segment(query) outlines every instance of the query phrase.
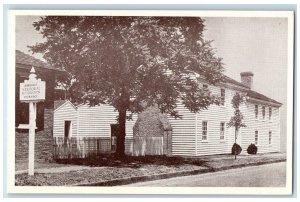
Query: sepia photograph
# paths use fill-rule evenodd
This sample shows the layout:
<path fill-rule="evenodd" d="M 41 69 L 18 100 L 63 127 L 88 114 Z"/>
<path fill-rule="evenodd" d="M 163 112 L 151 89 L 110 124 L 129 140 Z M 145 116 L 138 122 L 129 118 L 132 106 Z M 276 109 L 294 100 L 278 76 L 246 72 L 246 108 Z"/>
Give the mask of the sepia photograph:
<path fill-rule="evenodd" d="M 235 11 L 68 11 L 16 10 L 9 13 L 9 67 L 9 76 L 12 80 L 9 85 L 10 98 L 8 102 L 10 114 L 8 120 L 9 128 L 7 157 L 8 161 L 8 190 L 12 193 L 50 193 L 175 194 L 251 194 L 287 195 L 292 193 L 292 171 L 293 75 L 294 13 L 289 11 Z"/>

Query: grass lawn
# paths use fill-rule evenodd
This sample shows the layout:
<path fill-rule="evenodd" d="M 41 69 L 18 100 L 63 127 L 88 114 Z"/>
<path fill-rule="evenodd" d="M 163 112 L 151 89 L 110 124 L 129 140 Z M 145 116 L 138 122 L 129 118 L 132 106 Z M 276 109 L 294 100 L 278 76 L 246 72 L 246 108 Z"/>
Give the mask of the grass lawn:
<path fill-rule="evenodd" d="M 33 176 L 28 176 L 27 173 L 20 174 L 16 174 L 15 186 L 71 186 L 103 182 L 103 186 L 107 182 L 126 179 L 147 177 L 148 181 L 153 176 L 162 176 L 168 174 L 178 173 L 178 176 L 182 175 L 205 172 L 211 172 L 224 169 L 235 168 L 251 165 L 256 165 L 281 161 L 285 161 L 285 155 L 270 155 L 238 156 L 236 161 L 232 155 L 220 155 L 208 157 L 194 158 L 167 157 L 161 156 L 129 157 L 121 160 L 107 155 L 103 155 L 99 156 L 95 156 L 87 159 L 77 159 L 69 161 L 67 166 L 84 165 L 82 169 L 71 171 L 64 171 L 67 161 L 61 161 L 58 163 L 53 164 L 53 166 L 59 166 L 56 168 L 61 170 L 61 172 L 51 173 L 37 173 Z M 60 164 L 63 167 L 59 168 Z"/>

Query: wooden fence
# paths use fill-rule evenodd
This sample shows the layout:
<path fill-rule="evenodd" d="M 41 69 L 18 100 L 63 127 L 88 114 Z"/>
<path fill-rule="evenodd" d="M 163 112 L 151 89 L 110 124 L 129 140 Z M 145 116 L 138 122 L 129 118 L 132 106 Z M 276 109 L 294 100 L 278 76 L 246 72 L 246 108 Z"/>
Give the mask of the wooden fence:
<path fill-rule="evenodd" d="M 81 139 L 73 138 L 69 139 L 65 139 L 62 137 L 54 137 L 53 154 L 53 159 L 61 159 L 84 158 L 91 156 L 89 155 L 97 154 L 110 153 L 115 152 L 111 146 L 111 138 L 86 137 Z M 152 136 L 148 137 L 146 136 L 134 136 L 133 139 L 126 139 L 126 154 L 135 156 L 156 155 L 171 155 L 171 131 L 165 131 L 164 136 Z"/>
<path fill-rule="evenodd" d="M 53 158 L 56 159 L 62 159 L 81 158 L 85 158 L 93 154 L 108 153 L 112 152 L 111 151 L 111 142 L 110 138 L 96 138 L 92 137 L 79 139 L 76 138 L 66 139 L 62 137 L 54 137 L 53 154 Z"/>
<path fill-rule="evenodd" d="M 164 144 L 163 137 L 161 136 L 153 136 L 149 137 L 145 136 L 135 136 L 133 139 L 133 155 L 136 156 L 155 155 L 163 155 L 164 153 Z"/>

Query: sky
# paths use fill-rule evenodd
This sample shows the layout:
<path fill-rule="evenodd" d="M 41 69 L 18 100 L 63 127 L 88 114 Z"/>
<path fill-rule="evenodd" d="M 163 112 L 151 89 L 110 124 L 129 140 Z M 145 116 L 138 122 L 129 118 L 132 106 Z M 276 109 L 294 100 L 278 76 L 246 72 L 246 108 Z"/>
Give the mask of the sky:
<path fill-rule="evenodd" d="M 286 115 L 287 91 L 287 39 L 288 34 L 287 29 L 288 27 L 286 18 L 267 18 L 213 17 L 205 18 L 205 25 L 204 38 L 208 40 L 213 40 L 212 45 L 214 48 L 217 56 L 223 58 L 226 75 L 240 82 L 240 73 L 246 71 L 251 71 L 254 73 L 253 82 L 253 90 L 263 94 L 282 103 L 281 111 L 282 149 L 285 148 Z M 16 16 L 16 49 L 28 54 L 31 54 L 27 45 L 33 45 L 44 40 L 41 35 L 34 30 L 32 23 L 40 18 L 33 16 L 24 16 L 20 17 Z M 41 59 L 43 55 L 35 54 L 34 56 Z"/>

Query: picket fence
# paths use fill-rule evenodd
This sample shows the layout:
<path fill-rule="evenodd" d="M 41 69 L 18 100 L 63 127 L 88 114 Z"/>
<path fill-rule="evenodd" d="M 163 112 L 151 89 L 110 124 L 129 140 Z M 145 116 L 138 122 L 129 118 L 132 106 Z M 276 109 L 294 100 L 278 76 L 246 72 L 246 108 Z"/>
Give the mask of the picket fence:
<path fill-rule="evenodd" d="M 111 142 L 110 138 L 99 138 L 91 137 L 79 139 L 73 138 L 70 139 L 61 137 L 54 137 L 53 154 L 53 158 L 56 159 L 64 159 L 81 158 L 85 158 L 91 156 L 89 155 L 104 153 L 110 153 L 111 151 Z"/>
<path fill-rule="evenodd" d="M 73 138 L 69 139 L 66 139 L 62 137 L 54 137 L 53 154 L 53 159 L 67 159 L 82 158 L 86 158 L 92 155 L 102 154 L 106 154 L 115 152 L 115 149 L 111 147 L 111 138 L 104 138 L 88 137 L 80 139 Z M 135 156 L 158 155 L 163 155 L 167 153 L 164 150 L 166 147 L 163 136 L 153 136 L 149 137 L 145 136 L 136 136 L 131 140 L 126 141 L 126 154 Z"/>

